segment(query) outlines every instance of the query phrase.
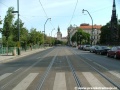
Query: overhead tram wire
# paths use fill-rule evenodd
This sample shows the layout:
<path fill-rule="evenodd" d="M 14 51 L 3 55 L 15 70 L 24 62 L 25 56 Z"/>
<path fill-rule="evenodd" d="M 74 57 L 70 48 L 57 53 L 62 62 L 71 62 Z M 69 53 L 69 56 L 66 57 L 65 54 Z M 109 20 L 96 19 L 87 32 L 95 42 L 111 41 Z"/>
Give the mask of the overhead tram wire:
<path fill-rule="evenodd" d="M 68 26 L 70 25 L 74 15 L 78 2 L 78 0 L 77 0 L 73 13 L 69 23 Z"/>
<path fill-rule="evenodd" d="M 21 15 L 19 16 L 23 18 L 28 22 L 29 22 L 32 27 L 32 23 L 28 20 L 27 19 L 27 18 Z M 21 20 L 22 20 L 22 19 L 21 18 Z"/>
<path fill-rule="evenodd" d="M 48 16 L 40 0 L 39 1 L 39 2 L 45 14 L 45 17 L 48 18 Z"/>
<path fill-rule="evenodd" d="M 1 4 L 8 8 L 8 6 L 1 2 L 0 1 Z"/>
<path fill-rule="evenodd" d="M 45 17 L 48 18 L 49 18 L 42 4 L 40 0 L 39 1 L 39 2 L 45 14 Z M 53 28 L 55 27 L 53 25 L 52 22 L 50 22 Z"/>

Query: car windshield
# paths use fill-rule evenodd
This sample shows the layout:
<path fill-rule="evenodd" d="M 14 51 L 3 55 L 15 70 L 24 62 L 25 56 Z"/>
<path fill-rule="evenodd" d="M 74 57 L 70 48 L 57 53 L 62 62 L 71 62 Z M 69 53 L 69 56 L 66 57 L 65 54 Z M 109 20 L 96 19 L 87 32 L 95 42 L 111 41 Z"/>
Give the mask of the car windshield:
<path fill-rule="evenodd" d="M 120 46 L 119 47 L 118 45 L 117 50 L 120 50 Z"/>
<path fill-rule="evenodd" d="M 110 49 L 110 47 L 104 46 L 100 47 L 103 49 Z"/>

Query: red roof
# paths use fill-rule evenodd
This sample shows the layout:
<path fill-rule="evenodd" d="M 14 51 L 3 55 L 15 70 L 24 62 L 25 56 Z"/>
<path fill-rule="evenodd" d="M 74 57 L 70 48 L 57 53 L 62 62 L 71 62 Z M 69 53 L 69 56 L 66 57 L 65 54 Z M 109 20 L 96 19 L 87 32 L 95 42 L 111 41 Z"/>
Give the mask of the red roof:
<path fill-rule="evenodd" d="M 81 25 L 80 28 L 83 29 L 91 29 L 92 27 L 92 25 Z M 103 26 L 99 25 L 93 25 L 93 28 L 95 29 L 99 29 Z"/>

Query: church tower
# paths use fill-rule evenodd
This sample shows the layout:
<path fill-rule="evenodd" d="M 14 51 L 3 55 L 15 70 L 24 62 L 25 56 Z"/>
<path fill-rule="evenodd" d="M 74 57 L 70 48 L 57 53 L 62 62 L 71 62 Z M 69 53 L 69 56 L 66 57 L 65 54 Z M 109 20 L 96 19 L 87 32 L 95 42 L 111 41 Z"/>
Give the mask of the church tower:
<path fill-rule="evenodd" d="M 109 39 L 111 43 L 109 44 L 117 44 L 119 36 L 118 33 L 118 26 L 116 12 L 116 7 L 115 0 L 113 0 L 113 6 L 111 19 L 110 24 L 110 39 Z"/>
<path fill-rule="evenodd" d="M 62 37 L 62 33 L 60 31 L 59 25 L 58 27 L 57 37 L 58 38 L 56 39 L 61 41 Z"/>

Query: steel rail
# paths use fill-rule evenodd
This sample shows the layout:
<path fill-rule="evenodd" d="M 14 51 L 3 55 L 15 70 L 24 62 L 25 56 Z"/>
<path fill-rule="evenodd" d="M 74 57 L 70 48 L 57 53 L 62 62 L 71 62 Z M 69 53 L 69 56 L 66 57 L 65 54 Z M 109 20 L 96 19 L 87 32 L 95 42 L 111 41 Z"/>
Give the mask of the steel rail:
<path fill-rule="evenodd" d="M 50 71 L 55 60 L 57 55 L 57 52 L 56 54 L 53 58 L 46 70 L 42 76 L 42 78 L 40 79 L 38 84 L 35 90 L 41 90 L 46 78 L 48 75 Z"/>
<path fill-rule="evenodd" d="M 44 57 L 39 60 L 37 61 L 31 65 L 26 69 L 15 77 L 9 81 L 4 85 L 1 87 L 0 86 L 0 90 L 4 90 L 7 86 L 14 82 L 14 81 L 20 77 L 29 70 L 34 66 L 43 60 L 43 59 L 44 58 L 48 56 L 52 51 L 50 52 L 43 56 Z"/>
<path fill-rule="evenodd" d="M 82 85 L 77 75 L 73 66 L 67 56 L 66 57 L 67 61 L 71 70 L 74 77 L 75 81 L 77 85 L 77 88 L 82 87 Z M 82 89 L 77 89 L 80 90 Z"/>
<path fill-rule="evenodd" d="M 82 59 L 83 57 L 85 59 L 87 59 L 82 56 L 77 55 L 76 53 L 71 50 L 73 54 L 78 56 L 78 58 L 79 56 L 81 60 L 92 68 L 99 74 L 109 82 L 116 87 L 118 87 L 116 88 L 120 90 L 120 85 L 119 85 L 115 82 L 113 81 L 104 74 L 94 67 L 84 60 Z M 81 58 L 81 57 L 82 57 L 82 58 Z"/>

